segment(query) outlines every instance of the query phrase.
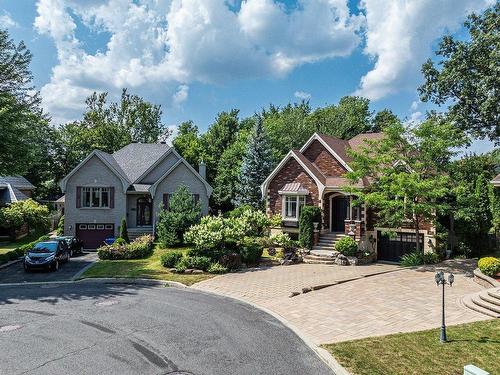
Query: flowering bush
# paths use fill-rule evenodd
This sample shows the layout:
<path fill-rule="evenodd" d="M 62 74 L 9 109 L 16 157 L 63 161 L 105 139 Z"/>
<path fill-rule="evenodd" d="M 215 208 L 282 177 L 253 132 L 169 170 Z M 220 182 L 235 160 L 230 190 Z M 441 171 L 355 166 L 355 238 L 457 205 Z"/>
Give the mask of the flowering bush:
<path fill-rule="evenodd" d="M 493 277 L 497 274 L 500 273 L 500 259 L 493 257 L 484 257 L 479 260 L 478 265 L 478 266 L 482 273 L 483 273 L 488 276 Z"/>
<path fill-rule="evenodd" d="M 335 243 L 335 250 L 346 256 L 354 256 L 358 250 L 358 246 L 355 240 L 349 236 L 345 236 Z"/>
<path fill-rule="evenodd" d="M 115 260 L 124 259 L 135 259 L 144 258 L 152 254 L 153 248 L 153 237 L 150 235 L 145 235 L 140 237 L 139 237 L 129 244 L 116 244 L 108 245 L 100 247 L 97 251 L 99 259 Z"/>
<path fill-rule="evenodd" d="M 271 236 L 270 239 L 271 243 L 275 246 L 284 248 L 288 248 L 292 247 L 293 243 L 293 241 L 288 234 L 289 233 L 278 233 L 276 234 Z"/>

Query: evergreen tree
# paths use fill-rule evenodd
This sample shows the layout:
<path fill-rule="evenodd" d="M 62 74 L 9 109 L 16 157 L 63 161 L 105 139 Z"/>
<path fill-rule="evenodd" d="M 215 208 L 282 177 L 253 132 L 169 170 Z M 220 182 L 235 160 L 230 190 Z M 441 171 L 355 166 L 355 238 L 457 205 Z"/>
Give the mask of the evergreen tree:
<path fill-rule="evenodd" d="M 261 208 L 263 203 L 260 187 L 272 170 L 273 164 L 273 159 L 271 147 L 261 118 L 258 118 L 255 124 L 254 130 L 249 142 L 247 150 L 244 157 L 239 179 L 239 186 L 235 204 L 239 206 L 247 203 L 255 208 Z"/>
<path fill-rule="evenodd" d="M 130 243 L 130 239 L 129 239 L 127 226 L 126 219 L 124 218 L 122 218 L 120 228 L 120 237 L 128 243 Z"/>

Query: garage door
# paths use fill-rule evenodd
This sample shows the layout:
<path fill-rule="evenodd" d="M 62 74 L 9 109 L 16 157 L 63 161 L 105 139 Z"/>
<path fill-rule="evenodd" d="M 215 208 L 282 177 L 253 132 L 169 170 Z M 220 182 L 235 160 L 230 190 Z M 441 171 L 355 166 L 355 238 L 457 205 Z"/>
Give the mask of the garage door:
<path fill-rule="evenodd" d="M 114 237 L 114 224 L 109 223 L 97 224 L 79 223 L 76 227 L 76 236 L 83 241 L 84 248 L 89 249 L 95 249 L 103 245 L 105 239 L 110 237 Z"/>
<path fill-rule="evenodd" d="M 402 255 L 415 251 L 416 247 L 416 235 L 412 233 L 397 232 L 395 237 L 391 238 L 379 231 L 378 234 L 377 255 L 379 260 L 395 261 L 399 262 Z M 420 248 L 423 249 L 424 239 L 423 234 L 420 234 Z"/>

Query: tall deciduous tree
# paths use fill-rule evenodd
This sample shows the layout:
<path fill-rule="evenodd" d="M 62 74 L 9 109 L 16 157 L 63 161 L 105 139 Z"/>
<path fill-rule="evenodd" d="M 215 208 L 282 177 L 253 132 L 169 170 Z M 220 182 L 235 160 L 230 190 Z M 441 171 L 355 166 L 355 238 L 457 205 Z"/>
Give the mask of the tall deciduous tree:
<path fill-rule="evenodd" d="M 411 222 L 418 239 L 424 223 L 434 221 L 437 214 L 445 211 L 448 207 L 444 199 L 452 187 L 451 180 L 446 172 L 446 167 L 456 152 L 456 148 L 464 144 L 467 140 L 461 131 L 439 118 L 430 118 L 413 128 L 405 128 L 401 123 L 392 123 L 384 129 L 385 136 L 380 140 L 370 142 L 358 152 L 352 152 L 353 161 L 350 166 L 355 170 L 347 175 L 354 183 L 366 177 L 372 182 L 367 190 L 351 188 L 358 197 L 359 201 L 376 210 L 380 225 L 398 228 L 406 222 Z M 420 242 L 417 241 L 416 250 L 420 251 Z"/>
<path fill-rule="evenodd" d="M 0 175 L 26 174 L 30 165 L 38 160 L 39 154 L 33 145 L 43 138 L 49 130 L 48 120 L 43 116 L 40 106 L 40 98 L 38 92 L 34 91 L 32 84 L 32 74 L 29 68 L 32 56 L 22 41 L 16 45 L 6 30 L 0 30 L 0 158 Z"/>
<path fill-rule="evenodd" d="M 238 192 L 236 196 L 236 205 L 240 206 L 246 204 L 253 206 L 255 208 L 261 208 L 263 200 L 260 186 L 271 172 L 273 167 L 273 157 L 271 148 L 267 136 L 266 129 L 264 128 L 262 119 L 258 118 L 255 124 L 254 130 L 250 139 L 241 170 L 239 181 L 239 185 Z"/>
<path fill-rule="evenodd" d="M 472 14 L 464 24 L 469 33 L 470 38 L 464 40 L 450 36 L 446 36 L 442 39 L 436 52 L 437 56 L 441 57 L 436 66 L 430 58 L 423 66 L 422 71 L 426 81 L 419 89 L 422 101 L 431 101 L 439 105 L 446 105 L 451 102 L 448 108 L 450 120 L 460 128 L 468 132 L 473 136 L 488 137 L 499 145 L 500 141 L 500 66 L 498 62 L 500 58 L 500 2 L 496 3 L 480 15 Z"/>
<path fill-rule="evenodd" d="M 193 166 L 195 167 L 199 164 L 202 152 L 202 146 L 199 133 L 198 127 L 191 121 L 187 121 L 180 124 L 178 128 L 177 134 L 173 141 L 173 145 L 177 152 L 187 161 Z"/>

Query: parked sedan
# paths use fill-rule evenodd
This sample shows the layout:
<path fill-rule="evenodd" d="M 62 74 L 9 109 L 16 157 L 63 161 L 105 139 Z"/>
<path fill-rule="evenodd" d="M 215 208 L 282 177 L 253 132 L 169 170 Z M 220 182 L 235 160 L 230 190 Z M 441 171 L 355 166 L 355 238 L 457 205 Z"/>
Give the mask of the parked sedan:
<path fill-rule="evenodd" d="M 64 241 L 58 240 L 51 240 L 36 243 L 25 255 L 23 265 L 26 272 L 35 269 L 58 270 L 61 263 L 69 261 L 70 257 L 70 252 L 68 247 Z"/>
<path fill-rule="evenodd" d="M 83 252 L 84 247 L 83 245 L 83 241 L 73 236 L 59 236 L 54 238 L 57 240 L 64 240 L 68 247 L 70 252 L 70 256 L 72 257 L 75 255 L 81 255 Z"/>

